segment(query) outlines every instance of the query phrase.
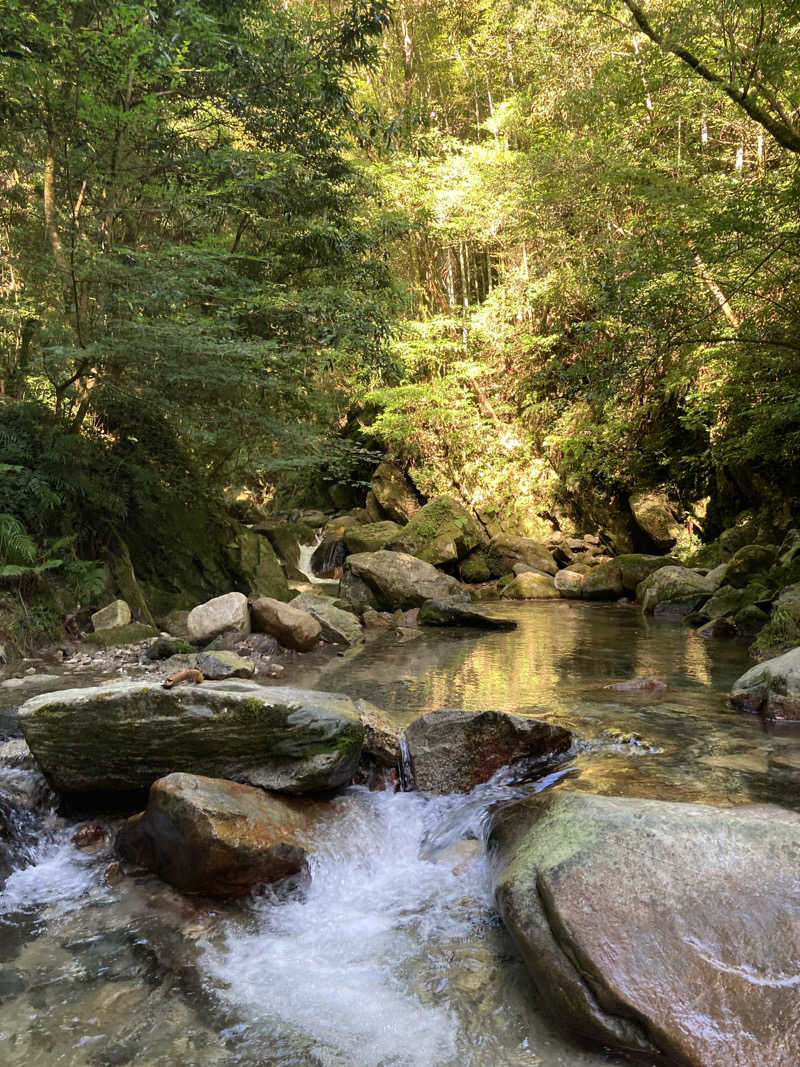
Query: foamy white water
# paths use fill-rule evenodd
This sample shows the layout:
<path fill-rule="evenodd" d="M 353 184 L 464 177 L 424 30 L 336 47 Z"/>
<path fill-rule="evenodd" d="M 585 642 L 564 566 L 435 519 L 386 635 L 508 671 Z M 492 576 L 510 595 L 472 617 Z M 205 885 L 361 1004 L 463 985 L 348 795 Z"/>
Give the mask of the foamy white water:
<path fill-rule="evenodd" d="M 324 584 L 331 580 L 318 577 L 313 572 L 311 561 L 314 552 L 321 543 L 323 538 L 322 531 L 316 533 L 313 543 L 307 544 L 303 544 L 299 545 L 299 559 L 297 564 L 297 568 L 308 580 L 311 584 Z"/>
<path fill-rule="evenodd" d="M 88 894 L 93 896 L 106 891 L 102 881 L 102 868 L 95 859 L 79 852 L 69 841 L 67 831 L 45 836 L 33 850 L 32 863 L 11 873 L 0 891 L 0 915 L 23 911 L 49 905 L 55 915 L 86 906 Z"/>
<path fill-rule="evenodd" d="M 443 991 L 425 989 L 424 1002 L 414 989 L 422 973 L 446 967 L 442 955 L 450 944 L 460 945 L 486 923 L 491 911 L 488 872 L 478 849 L 459 863 L 458 857 L 437 862 L 437 852 L 470 829 L 453 811 L 465 798 L 432 798 L 416 793 L 394 794 L 355 789 L 335 802 L 339 810 L 335 825 L 326 824 L 311 864 L 312 881 L 305 897 L 284 902 L 264 901 L 254 905 L 254 930 L 245 932 L 230 923 L 224 947 L 208 950 L 206 965 L 223 997 L 260 1031 L 304 1036 L 316 1060 L 328 1067 L 429 1067 L 452 1063 L 456 1058 L 458 1025 Z M 467 822 L 479 822 L 484 804 L 464 810 Z M 433 836 L 443 821 L 450 826 L 442 841 L 434 844 Z"/>

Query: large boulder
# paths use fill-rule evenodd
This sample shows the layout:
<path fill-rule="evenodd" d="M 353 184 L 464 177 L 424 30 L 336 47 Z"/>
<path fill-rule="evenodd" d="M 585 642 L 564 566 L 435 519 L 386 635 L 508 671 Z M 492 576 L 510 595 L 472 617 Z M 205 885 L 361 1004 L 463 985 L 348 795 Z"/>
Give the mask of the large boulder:
<path fill-rule="evenodd" d="M 96 612 L 91 617 L 92 625 L 94 630 L 103 630 L 127 626 L 131 621 L 131 611 L 127 601 L 118 599 Z"/>
<path fill-rule="evenodd" d="M 498 534 L 491 539 L 490 546 L 490 552 L 501 559 L 506 566 L 507 571 L 513 571 L 515 564 L 524 564 L 537 571 L 554 576 L 558 568 L 554 558 L 546 545 L 531 538 L 507 534 Z"/>
<path fill-rule="evenodd" d="M 433 599 L 424 602 L 419 610 L 418 621 L 427 625 L 464 627 L 484 630 L 503 631 L 510 631 L 518 628 L 515 620 L 495 617 L 477 611 L 466 605 L 460 598 Z"/>
<path fill-rule="evenodd" d="M 640 530 L 662 551 L 667 551 L 675 546 L 684 531 L 682 524 L 678 521 L 677 509 L 663 489 L 638 491 L 629 497 L 629 505 L 635 521 Z"/>
<path fill-rule="evenodd" d="M 681 611 L 686 614 L 695 609 L 715 591 L 713 581 L 709 581 L 707 577 L 684 567 L 667 566 L 656 570 L 637 587 L 637 597 L 645 614 L 654 614 L 658 606 L 672 602 L 679 602 Z"/>
<path fill-rule="evenodd" d="M 796 1067 L 800 1037 L 800 1001 L 797 976 L 800 945 L 797 868 L 800 815 L 773 806 L 720 808 L 560 791 L 543 793 L 495 813 L 490 838 L 496 901 L 503 920 L 520 949 L 542 1000 L 554 1019 L 571 1032 L 620 1051 L 691 1067 Z"/>
<path fill-rule="evenodd" d="M 251 602 L 252 625 L 255 632 L 273 635 L 284 647 L 303 652 L 310 651 L 318 641 L 322 628 L 316 618 L 308 612 L 269 597 L 261 597 Z"/>
<path fill-rule="evenodd" d="M 584 582 L 584 574 L 577 570 L 568 569 L 564 569 L 557 572 L 553 579 L 555 588 L 562 597 L 572 599 L 579 599 L 582 595 L 582 589 Z"/>
<path fill-rule="evenodd" d="M 330 643 L 355 645 L 363 639 L 363 633 L 359 620 L 353 613 L 336 607 L 330 598 L 310 593 L 302 593 L 291 602 L 291 606 L 311 614 L 321 626 L 321 636 Z"/>
<path fill-rule="evenodd" d="M 232 566 L 241 576 L 242 586 L 249 597 L 267 596 L 286 601 L 291 596 L 283 568 L 268 537 L 251 529 L 242 528 L 228 547 L 228 555 Z"/>
<path fill-rule="evenodd" d="M 623 596 L 625 591 L 620 565 L 616 559 L 611 559 L 592 568 L 585 576 L 581 588 L 581 597 L 588 600 L 602 600 L 617 599 Z"/>
<path fill-rule="evenodd" d="M 206 644 L 220 634 L 229 631 L 233 631 L 244 636 L 250 633 L 250 616 L 247 598 L 243 593 L 231 592 L 214 598 L 196 607 L 189 612 L 186 622 L 189 639 L 195 644 Z"/>
<path fill-rule="evenodd" d="M 94 688 L 65 690 L 32 698 L 20 708 L 19 723 L 30 748 L 52 787 L 66 792 L 119 791 L 147 788 L 156 779 L 177 771 L 227 778 L 281 792 L 298 793 L 333 788 L 348 782 L 358 762 L 363 735 L 357 703 L 342 695 L 229 681 L 168 689 L 153 683 L 122 682 Z"/>
<path fill-rule="evenodd" d="M 512 579 L 503 589 L 503 597 L 513 599 L 552 599 L 559 598 L 560 594 L 556 588 L 554 578 L 549 575 L 530 572 L 523 572 Z"/>
<path fill-rule="evenodd" d="M 314 528 L 304 523 L 283 521 L 272 518 L 254 527 L 257 533 L 266 535 L 279 559 L 283 561 L 287 578 L 292 581 L 305 581 L 308 577 L 299 569 L 301 545 L 311 545 L 315 539 Z M 283 596 L 278 599 L 288 599 Z"/>
<path fill-rule="evenodd" d="M 571 744 L 571 735 L 567 730 L 541 720 L 492 710 L 474 711 L 441 709 L 427 713 L 413 722 L 405 730 L 407 761 L 406 773 L 413 779 L 405 786 L 440 794 L 466 792 L 492 777 L 500 768 L 522 760 L 539 761 L 565 752 Z"/>
<path fill-rule="evenodd" d="M 371 493 L 374 501 L 389 518 L 401 525 L 405 525 L 419 508 L 421 504 L 419 497 L 414 487 L 401 469 L 392 463 L 383 462 L 376 469 L 371 480 Z M 385 516 L 373 510 L 376 520 Z M 370 511 L 371 502 L 368 495 L 366 510 Z"/>
<path fill-rule="evenodd" d="M 752 667 L 734 683 L 730 698 L 732 706 L 738 710 L 755 714 L 761 714 L 770 719 L 787 720 L 800 720 L 800 646 L 790 651 Z"/>
<path fill-rule="evenodd" d="M 385 520 L 364 525 L 348 527 L 342 535 L 349 554 L 380 551 L 397 539 L 402 532 L 402 528 L 398 524 L 391 521 Z"/>
<path fill-rule="evenodd" d="M 453 563 L 464 558 L 486 540 L 477 522 L 459 502 L 448 496 L 437 496 L 415 513 L 391 545 L 394 550 L 409 554 L 435 565 Z"/>
<path fill-rule="evenodd" d="M 129 862 L 156 872 L 162 879 L 183 892 L 208 894 L 217 897 L 238 897 L 247 894 L 254 885 L 274 882 L 301 871 L 305 866 L 310 835 L 316 819 L 327 809 L 318 802 L 272 796 L 263 790 L 225 780 L 184 773 L 173 773 L 154 782 L 150 788 L 147 810 L 127 820 L 118 831 L 115 848 Z"/>
<path fill-rule="evenodd" d="M 745 588 L 753 579 L 757 575 L 766 573 L 776 560 L 778 551 L 776 546 L 765 546 L 753 544 L 744 546 L 736 551 L 728 565 L 726 577 L 726 583 L 736 588 Z"/>
<path fill-rule="evenodd" d="M 466 596 L 460 583 L 428 563 L 403 553 L 385 550 L 374 553 L 359 553 L 346 558 L 339 596 L 360 611 L 369 608 L 379 611 L 420 607 L 426 600 L 458 595 Z"/>
<path fill-rule="evenodd" d="M 629 553 L 617 556 L 615 561 L 619 568 L 624 592 L 629 595 L 635 595 L 638 586 L 652 573 L 666 566 L 680 566 L 680 560 L 675 557 L 649 555 L 638 553 Z"/>

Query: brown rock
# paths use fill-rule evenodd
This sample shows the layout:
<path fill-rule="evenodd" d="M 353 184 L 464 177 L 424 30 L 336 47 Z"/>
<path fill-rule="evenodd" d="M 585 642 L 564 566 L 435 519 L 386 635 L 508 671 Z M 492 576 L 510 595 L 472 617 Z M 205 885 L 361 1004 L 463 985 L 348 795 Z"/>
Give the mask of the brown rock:
<path fill-rule="evenodd" d="M 221 897 L 244 896 L 254 884 L 274 882 L 304 869 L 311 830 L 326 809 L 324 805 L 311 801 L 279 798 L 258 789 L 219 779 L 176 772 L 154 782 L 150 790 L 147 810 L 127 820 L 117 836 L 116 848 L 127 861 L 155 872 L 165 881 L 184 892 L 199 892 Z"/>
<path fill-rule="evenodd" d="M 322 628 L 320 624 L 310 613 L 269 597 L 261 597 L 251 603 L 251 613 L 253 628 L 257 632 L 270 634 L 275 637 L 286 647 L 302 652 L 309 651 L 318 641 Z"/>
<path fill-rule="evenodd" d="M 85 823 L 79 827 L 72 837 L 72 844 L 80 850 L 92 853 L 100 852 L 109 847 L 111 843 L 111 834 L 108 828 L 99 823 Z"/>

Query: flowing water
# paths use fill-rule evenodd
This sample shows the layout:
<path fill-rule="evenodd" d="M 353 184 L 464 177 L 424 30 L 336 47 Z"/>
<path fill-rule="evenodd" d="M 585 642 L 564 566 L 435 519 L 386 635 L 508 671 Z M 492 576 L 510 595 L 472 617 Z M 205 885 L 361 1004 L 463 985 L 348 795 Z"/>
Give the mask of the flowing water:
<path fill-rule="evenodd" d="M 506 772 L 464 798 L 350 789 L 333 801 L 333 817 L 319 828 L 309 883 L 298 889 L 227 906 L 182 897 L 147 874 L 134 875 L 113 886 L 103 881 L 110 854 L 84 855 L 70 844 L 80 812 L 54 812 L 54 800 L 32 770 L 0 769 L 0 794 L 12 799 L 23 826 L 15 846 L 19 865 L 0 893 L 0 1062 L 9 1067 L 110 1067 L 127 1064 L 268 1067 L 592 1067 L 619 1062 L 601 1051 L 581 1049 L 540 1016 L 523 966 L 495 915 L 481 841 L 489 807 L 534 789 L 584 788 L 592 791 L 732 803 L 767 800 L 800 807 L 800 734 L 765 732 L 758 720 L 729 713 L 724 694 L 750 661 L 741 645 L 705 641 L 678 624 L 652 622 L 631 608 L 560 603 L 492 606 L 520 623 L 514 633 L 433 632 L 407 644 L 383 637 L 358 654 L 309 670 L 302 684 L 364 696 L 405 722 L 434 707 L 496 708 L 540 715 L 573 728 L 578 738 L 569 758 L 536 784 L 519 784 Z M 669 685 L 664 691 L 619 693 L 604 686 L 635 676 L 657 677 Z"/>

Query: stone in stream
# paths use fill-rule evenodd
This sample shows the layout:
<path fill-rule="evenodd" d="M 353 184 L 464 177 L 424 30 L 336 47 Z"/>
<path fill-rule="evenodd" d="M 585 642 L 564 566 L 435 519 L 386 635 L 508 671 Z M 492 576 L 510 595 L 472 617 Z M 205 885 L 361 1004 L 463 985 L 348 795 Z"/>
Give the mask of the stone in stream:
<path fill-rule="evenodd" d="M 291 606 L 309 613 L 317 620 L 322 629 L 321 635 L 325 640 L 333 643 L 354 645 L 363 640 L 363 632 L 358 619 L 353 613 L 336 607 L 331 598 L 310 593 L 302 593 L 291 602 Z"/>
<path fill-rule="evenodd" d="M 372 477 L 371 486 L 372 502 L 368 496 L 367 507 L 370 511 L 370 503 L 377 503 L 390 519 L 401 525 L 406 525 L 421 505 L 419 497 L 413 485 L 400 468 L 389 462 L 382 462 L 376 469 Z M 378 510 L 375 521 L 383 517 Z"/>
<path fill-rule="evenodd" d="M 584 581 L 584 574 L 578 571 L 569 569 L 565 569 L 557 572 L 554 578 L 554 585 L 559 594 L 564 598 L 579 599 L 582 595 L 582 588 Z"/>
<path fill-rule="evenodd" d="M 361 553 L 350 556 L 345 561 L 340 593 L 341 599 L 361 611 L 368 608 L 378 611 L 384 610 L 393 611 L 399 608 L 403 610 L 421 606 L 426 600 L 459 595 L 466 601 L 470 599 L 456 579 L 439 571 L 431 564 L 403 553 L 385 550 L 373 553 Z"/>
<path fill-rule="evenodd" d="M 565 752 L 571 744 L 571 734 L 561 727 L 533 718 L 491 710 L 473 711 L 440 708 L 417 719 L 405 729 L 404 738 L 407 749 L 407 770 L 416 789 L 441 794 L 467 792 L 477 785 L 490 779 L 501 767 L 523 760 L 542 760 Z"/>
<path fill-rule="evenodd" d="M 231 630 L 245 637 L 250 631 L 250 618 L 247 598 L 243 593 L 231 592 L 214 598 L 194 608 L 189 614 L 186 621 L 189 638 L 194 644 L 204 644 L 226 631 Z"/>
<path fill-rule="evenodd" d="M 281 792 L 298 793 L 335 788 L 349 781 L 357 765 L 364 735 L 357 703 L 344 695 L 281 687 L 264 687 L 247 682 L 227 681 L 166 690 L 156 683 L 123 682 L 94 688 L 66 690 L 29 699 L 19 710 L 19 722 L 32 753 L 53 788 L 68 792 L 121 791 L 147 788 L 156 779 L 176 771 L 223 777 Z"/>
<path fill-rule="evenodd" d="M 784 720 L 800 720 L 800 646 L 782 655 L 759 664 L 751 668 L 734 683 L 730 698 L 732 706 L 737 710 L 762 715 L 769 719 Z"/>
<path fill-rule="evenodd" d="M 490 546 L 490 553 L 504 562 L 507 571 L 512 572 L 515 564 L 525 564 L 537 571 L 554 576 L 558 568 L 552 554 L 546 545 L 531 538 L 508 534 L 498 534 L 491 539 Z"/>
<path fill-rule="evenodd" d="M 417 511 L 390 545 L 393 550 L 406 553 L 434 565 L 454 563 L 464 558 L 476 548 L 485 542 L 486 538 L 476 520 L 465 507 L 450 496 L 437 496 Z"/>
<path fill-rule="evenodd" d="M 426 600 L 419 609 L 418 621 L 428 625 L 465 627 L 486 630 L 510 631 L 517 628 L 517 622 L 510 619 L 493 617 L 474 610 L 464 604 L 459 597 Z"/>
<path fill-rule="evenodd" d="M 717 590 L 713 582 L 706 576 L 684 567 L 667 566 L 656 570 L 637 587 L 637 599 L 641 602 L 644 613 L 652 615 L 658 606 L 674 602 L 679 604 L 679 614 L 688 614 L 712 595 Z M 662 607 L 662 614 L 669 610 Z"/>
<path fill-rule="evenodd" d="M 800 903 L 796 889 L 800 851 L 800 815 L 772 805 L 721 809 L 693 804 L 603 796 L 555 790 L 509 806 L 494 814 L 489 842 L 498 911 L 520 949 L 547 1011 L 566 1029 L 615 1050 L 690 1067 L 796 1067 L 800 1045 Z"/>
<path fill-rule="evenodd" d="M 554 581 L 553 577 L 542 573 L 525 572 L 514 577 L 503 589 L 502 594 L 503 598 L 518 599 L 555 599 L 560 597 Z"/>
<path fill-rule="evenodd" d="M 116 847 L 122 857 L 133 864 L 156 872 L 162 879 L 183 892 L 203 893 L 219 897 L 237 897 L 247 894 L 254 885 L 274 882 L 301 871 L 305 867 L 310 831 L 321 816 L 329 811 L 325 805 L 313 801 L 272 796 L 262 790 L 226 780 L 175 772 L 151 784 L 147 810 L 125 821 L 117 836 Z"/>
<path fill-rule="evenodd" d="M 252 602 L 251 607 L 253 629 L 257 632 L 270 634 L 278 639 L 283 646 L 301 652 L 310 651 L 316 644 L 322 631 L 321 625 L 313 615 L 294 606 L 269 597 L 262 597 Z"/>
<path fill-rule="evenodd" d="M 348 528 L 344 532 L 343 537 L 348 553 L 372 552 L 384 549 L 402 533 L 402 528 L 396 523 L 387 520 Z"/>

